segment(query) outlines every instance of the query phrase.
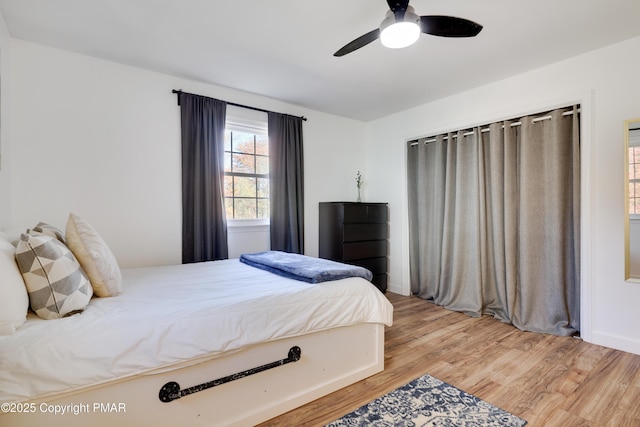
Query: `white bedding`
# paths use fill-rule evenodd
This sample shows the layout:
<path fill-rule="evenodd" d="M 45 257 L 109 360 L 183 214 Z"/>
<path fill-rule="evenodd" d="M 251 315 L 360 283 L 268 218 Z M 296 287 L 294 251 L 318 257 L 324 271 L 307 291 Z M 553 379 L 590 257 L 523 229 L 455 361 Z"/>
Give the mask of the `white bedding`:
<path fill-rule="evenodd" d="M 32 400 L 165 368 L 170 368 L 215 357 L 261 342 L 296 336 L 325 329 L 368 322 L 391 325 L 393 308 L 385 296 L 363 278 L 352 278 L 318 284 L 311 284 L 281 277 L 243 264 L 236 259 L 204 263 L 123 270 L 124 290 L 121 295 L 111 298 L 94 298 L 83 313 L 62 319 L 44 320 L 31 315 L 14 335 L 0 336 L 0 402 Z"/>

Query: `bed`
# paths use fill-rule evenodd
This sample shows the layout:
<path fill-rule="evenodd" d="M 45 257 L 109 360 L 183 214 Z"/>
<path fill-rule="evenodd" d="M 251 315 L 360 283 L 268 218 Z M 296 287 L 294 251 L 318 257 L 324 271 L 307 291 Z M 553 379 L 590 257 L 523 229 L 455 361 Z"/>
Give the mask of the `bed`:
<path fill-rule="evenodd" d="M 123 291 L 119 296 L 108 298 L 92 298 L 83 312 L 54 320 L 45 320 L 31 313 L 15 333 L 0 337 L 0 425 L 22 426 L 49 425 L 124 425 L 248 426 L 264 421 L 383 370 L 384 366 L 384 326 L 391 325 L 393 308 L 384 295 L 365 279 L 353 277 L 319 283 L 309 283 L 280 276 L 232 259 L 203 263 L 122 270 Z"/>

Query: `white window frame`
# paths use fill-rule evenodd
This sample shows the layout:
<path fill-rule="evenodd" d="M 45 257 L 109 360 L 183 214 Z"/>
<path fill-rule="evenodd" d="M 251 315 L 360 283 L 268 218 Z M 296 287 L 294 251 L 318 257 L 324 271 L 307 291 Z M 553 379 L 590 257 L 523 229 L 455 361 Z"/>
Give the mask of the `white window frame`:
<path fill-rule="evenodd" d="M 267 113 L 240 107 L 232 106 L 227 106 L 225 129 L 268 136 L 268 120 Z M 261 229 L 265 227 L 269 227 L 270 223 L 269 218 L 243 219 L 227 218 L 227 227 L 249 227 L 257 229 Z"/>

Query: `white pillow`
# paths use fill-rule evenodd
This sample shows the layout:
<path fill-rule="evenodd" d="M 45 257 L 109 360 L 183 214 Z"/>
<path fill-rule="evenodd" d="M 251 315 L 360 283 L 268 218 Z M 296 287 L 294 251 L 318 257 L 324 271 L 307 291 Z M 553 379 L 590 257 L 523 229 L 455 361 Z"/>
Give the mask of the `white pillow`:
<path fill-rule="evenodd" d="M 79 261 L 90 280 L 95 296 L 104 297 L 116 296 L 122 292 L 122 278 L 121 271 L 113 254 L 106 243 L 90 224 L 75 214 L 70 213 L 66 229 L 66 244 Z"/>
<path fill-rule="evenodd" d="M 44 319 L 57 319 L 84 309 L 88 304 L 93 294 L 92 288 L 79 263 L 68 248 L 61 242 L 57 238 L 36 232 L 29 234 L 22 234 L 15 251 L 16 260 L 23 277 L 28 293 L 31 308 L 40 317 Z"/>
<path fill-rule="evenodd" d="M 15 248 L 4 236 L 0 235 L 0 335 L 9 335 L 13 333 L 25 322 L 29 304 L 28 294 L 21 274 L 15 259 Z"/>
<path fill-rule="evenodd" d="M 3 228 L 0 234 L 3 237 L 15 247 L 20 239 L 21 234 L 26 232 L 28 230 L 28 226 L 24 225 L 25 226 L 14 226 L 7 228 Z"/>

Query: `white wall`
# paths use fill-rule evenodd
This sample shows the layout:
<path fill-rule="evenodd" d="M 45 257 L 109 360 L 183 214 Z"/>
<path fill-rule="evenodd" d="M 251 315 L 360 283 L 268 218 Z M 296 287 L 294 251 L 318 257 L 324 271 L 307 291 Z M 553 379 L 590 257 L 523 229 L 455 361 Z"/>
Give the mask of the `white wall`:
<path fill-rule="evenodd" d="M 10 220 L 10 206 L 8 202 L 10 193 L 10 184 L 11 180 L 8 131 L 9 127 L 9 83 L 10 79 L 9 70 L 9 63 L 10 39 L 7 27 L 3 17 L 0 13 L 0 224 L 8 223 Z"/>
<path fill-rule="evenodd" d="M 408 231 L 406 211 L 405 141 L 413 138 L 490 122 L 576 102 L 582 102 L 582 222 L 582 337 L 588 341 L 640 354 L 640 284 L 625 282 L 624 277 L 624 159 L 623 120 L 640 117 L 640 87 L 637 83 L 640 72 L 640 58 L 631 54 L 640 48 L 640 38 L 636 38 L 536 70 L 390 116 L 367 124 L 367 170 L 383 171 L 370 186 L 372 196 L 389 202 L 392 214 L 391 231 L 391 257 L 390 290 L 405 294 L 409 293 L 408 272 Z"/>
<path fill-rule="evenodd" d="M 179 110 L 172 88 L 280 112 L 309 117 L 304 125 L 305 163 L 305 252 L 311 255 L 318 254 L 318 201 L 355 199 L 355 174 L 357 169 L 364 170 L 366 160 L 363 155 L 364 123 L 298 107 L 274 100 L 226 88 L 208 85 L 118 64 L 10 38 L 9 143 L 2 149 L 10 155 L 10 190 L 0 189 L 4 208 L 10 213 L 0 216 L 0 227 L 9 228 L 31 226 L 41 220 L 64 229 L 68 213 L 72 211 L 87 219 L 107 241 L 122 267 L 143 266 L 179 263 L 181 259 L 181 236 L 180 141 Z"/>
<path fill-rule="evenodd" d="M 261 252 L 270 250 L 270 229 L 268 225 L 249 225 L 245 224 L 239 225 L 241 221 L 227 221 L 228 245 L 228 258 L 239 258 L 241 254 L 250 253 Z"/>

